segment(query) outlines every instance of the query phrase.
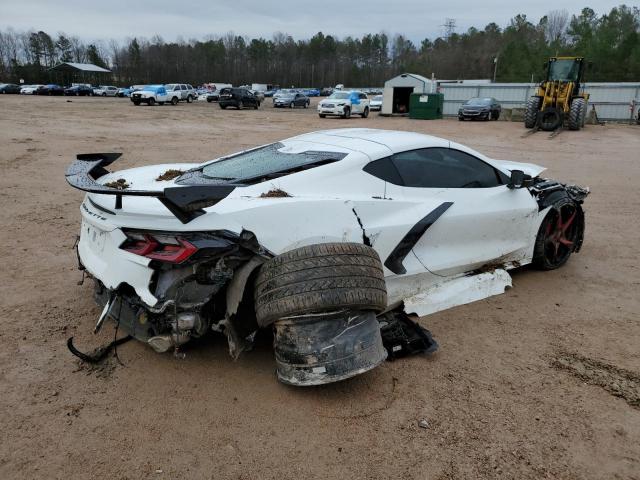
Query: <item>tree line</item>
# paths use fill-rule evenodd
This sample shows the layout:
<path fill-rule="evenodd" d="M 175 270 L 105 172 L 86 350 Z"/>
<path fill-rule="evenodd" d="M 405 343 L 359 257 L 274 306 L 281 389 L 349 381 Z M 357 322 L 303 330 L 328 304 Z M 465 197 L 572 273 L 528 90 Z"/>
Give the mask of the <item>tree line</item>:
<path fill-rule="evenodd" d="M 553 10 L 535 23 L 522 14 L 517 15 L 503 28 L 491 22 L 482 29 L 471 27 L 464 33 L 453 32 L 433 40 L 426 38 L 417 45 L 402 34 L 375 33 L 356 38 L 349 36 L 342 38 L 320 32 L 309 39 L 297 40 L 284 33 L 275 33 L 271 39 L 246 37 L 231 33 L 186 41 L 166 42 L 159 36 L 151 38 L 131 38 L 121 42 L 113 40 L 90 43 L 64 33 L 53 35 L 43 31 L 16 32 L 12 28 L 0 32 L 0 81 L 48 82 L 53 78 L 48 69 L 61 62 L 91 63 L 112 69 L 112 82 L 123 85 L 151 83 L 187 82 L 195 85 L 207 82 L 228 82 L 237 85 L 251 82 L 320 87 L 341 83 L 354 86 L 381 86 L 386 79 L 403 72 L 417 73 L 429 77 L 433 73 L 439 79 L 465 79 L 494 78 L 499 82 L 519 82 L 540 81 L 543 73 L 542 65 L 547 57 L 555 55 L 581 55 L 593 64 L 588 73 L 588 81 L 640 81 L 640 8 L 621 5 L 599 16 L 590 7 L 570 16 L 566 10 Z"/>

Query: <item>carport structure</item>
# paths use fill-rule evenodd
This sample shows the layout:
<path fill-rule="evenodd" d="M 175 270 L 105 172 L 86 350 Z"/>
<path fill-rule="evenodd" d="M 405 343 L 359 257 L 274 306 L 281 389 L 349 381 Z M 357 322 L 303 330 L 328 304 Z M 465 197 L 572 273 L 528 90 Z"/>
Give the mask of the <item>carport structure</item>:
<path fill-rule="evenodd" d="M 63 62 L 49 69 L 53 80 L 57 83 L 64 85 L 69 85 L 73 83 L 84 83 L 99 84 L 103 83 L 110 78 L 112 72 L 105 68 L 92 64 L 83 63 Z"/>

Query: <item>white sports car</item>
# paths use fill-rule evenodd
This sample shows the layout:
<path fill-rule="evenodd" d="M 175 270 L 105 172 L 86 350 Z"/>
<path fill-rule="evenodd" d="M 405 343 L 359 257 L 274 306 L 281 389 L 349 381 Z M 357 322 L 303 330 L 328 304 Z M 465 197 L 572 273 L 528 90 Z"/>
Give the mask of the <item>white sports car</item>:
<path fill-rule="evenodd" d="M 532 263 L 543 269 L 556 269 L 581 247 L 584 229 L 583 201 L 589 190 L 541 178 L 542 166 L 492 159 L 462 145 L 444 139 L 416 133 L 368 129 L 340 129 L 309 133 L 199 164 L 167 164 L 140 167 L 109 173 L 105 168 L 121 154 L 79 154 L 65 174 L 70 185 L 88 192 L 81 206 L 82 224 L 77 248 L 80 267 L 95 280 L 96 299 L 104 308 L 95 330 L 109 317 L 131 335 L 162 353 L 212 330 L 226 333 L 234 357 L 250 345 L 257 330 L 274 325 L 278 377 L 287 384 L 308 385 L 337 381 L 373 368 L 403 346 L 383 344 L 379 328 L 395 329 L 392 319 L 406 311 L 424 315 L 501 293 L 512 283 L 507 270 Z"/>

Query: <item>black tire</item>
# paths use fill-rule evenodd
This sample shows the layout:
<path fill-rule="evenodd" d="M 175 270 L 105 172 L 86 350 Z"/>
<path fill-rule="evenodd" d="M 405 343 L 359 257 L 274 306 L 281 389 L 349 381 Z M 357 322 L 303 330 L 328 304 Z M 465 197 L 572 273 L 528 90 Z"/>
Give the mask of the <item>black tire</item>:
<path fill-rule="evenodd" d="M 575 98 L 571 104 L 570 109 L 568 123 L 569 130 L 578 130 L 582 127 L 582 123 L 586 106 L 586 101 L 582 98 Z"/>
<path fill-rule="evenodd" d="M 139 106 L 141 102 L 139 101 L 133 101 L 133 103 L 135 106 Z"/>
<path fill-rule="evenodd" d="M 324 114 L 319 114 L 319 117 L 322 118 L 326 118 L 326 115 Z"/>
<path fill-rule="evenodd" d="M 304 105 L 304 107 L 305 109 L 309 107 L 310 103 L 308 100 Z"/>
<path fill-rule="evenodd" d="M 213 101 L 213 99 L 209 98 L 207 98 L 207 102 L 210 103 L 214 102 Z"/>
<path fill-rule="evenodd" d="M 107 96 L 106 93 L 103 93 L 102 96 L 105 97 Z"/>
<path fill-rule="evenodd" d="M 289 106 L 290 109 L 293 109 L 295 107 L 295 103 L 293 102 L 291 102 Z"/>
<path fill-rule="evenodd" d="M 458 119 L 459 121 L 463 121 L 466 119 L 462 116 L 459 116 Z"/>
<path fill-rule="evenodd" d="M 370 108 L 366 107 L 365 108 L 361 116 L 363 117 L 361 118 L 367 118 L 369 114 L 369 109 Z"/>
<path fill-rule="evenodd" d="M 351 243 L 325 243 L 306 246 L 292 250 L 271 259 L 262 266 L 256 279 L 255 288 L 255 307 L 258 323 L 264 326 L 274 321 L 288 316 L 345 309 L 382 311 L 386 308 L 387 298 L 383 269 L 378 255 L 374 249 L 363 244 Z"/>
<path fill-rule="evenodd" d="M 530 129 L 535 127 L 537 123 L 537 118 L 538 112 L 540 108 L 541 102 L 541 98 L 536 96 L 537 97 L 532 97 L 528 100 L 526 105 L 524 117 L 524 121 L 525 127 Z"/>
<path fill-rule="evenodd" d="M 351 115 L 351 109 L 348 107 L 346 107 L 342 116 L 343 119 L 349 119 Z"/>
<path fill-rule="evenodd" d="M 192 103 L 193 99 L 191 95 L 188 95 L 187 98 L 187 103 Z"/>
<path fill-rule="evenodd" d="M 491 118 L 493 121 L 497 121 L 499 118 L 500 114 L 501 113 L 496 111 L 492 113 Z"/>
<path fill-rule="evenodd" d="M 170 104 L 174 106 L 177 105 L 179 101 L 177 97 L 172 97 Z"/>
<path fill-rule="evenodd" d="M 244 105 L 243 101 L 239 101 L 237 104 L 237 109 L 240 110 L 244 108 Z"/>
<path fill-rule="evenodd" d="M 255 107 L 256 110 L 259 109 L 260 105 L 260 102 L 256 102 Z"/>
<path fill-rule="evenodd" d="M 158 102 L 160 106 L 163 106 L 165 103 L 166 102 Z"/>
<path fill-rule="evenodd" d="M 147 102 L 149 106 L 154 106 L 155 104 L 156 103 L 154 98 L 149 98 Z"/>
<path fill-rule="evenodd" d="M 539 116 L 538 124 L 543 131 L 553 131 L 561 127 L 563 122 L 563 116 L 562 112 L 558 109 L 554 107 L 547 107 L 546 109 L 538 114 Z"/>
<path fill-rule="evenodd" d="M 224 110 L 225 108 L 226 110 L 226 105 L 219 104 L 220 108 Z"/>
<path fill-rule="evenodd" d="M 557 200 L 551 207 L 540 227 L 536 239 L 532 263 L 536 267 L 543 270 L 552 270 L 560 267 L 566 263 L 572 253 L 581 247 L 584 234 L 584 213 L 580 205 L 568 197 L 564 197 Z"/>

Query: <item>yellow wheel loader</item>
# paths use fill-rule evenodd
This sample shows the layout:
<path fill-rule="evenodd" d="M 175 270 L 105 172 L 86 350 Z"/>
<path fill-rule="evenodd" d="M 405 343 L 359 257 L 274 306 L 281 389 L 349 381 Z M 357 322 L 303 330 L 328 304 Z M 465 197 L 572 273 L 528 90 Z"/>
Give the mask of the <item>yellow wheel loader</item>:
<path fill-rule="evenodd" d="M 551 57 L 545 65 L 546 73 L 546 78 L 538 87 L 535 95 L 530 98 L 526 106 L 524 123 L 526 128 L 547 131 L 555 131 L 566 125 L 571 130 L 578 130 L 584 126 L 587 109 L 588 94 L 584 92 L 583 80 L 586 64 L 583 57 Z"/>

